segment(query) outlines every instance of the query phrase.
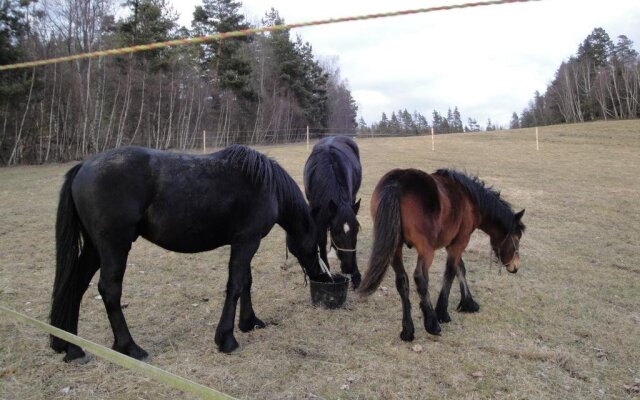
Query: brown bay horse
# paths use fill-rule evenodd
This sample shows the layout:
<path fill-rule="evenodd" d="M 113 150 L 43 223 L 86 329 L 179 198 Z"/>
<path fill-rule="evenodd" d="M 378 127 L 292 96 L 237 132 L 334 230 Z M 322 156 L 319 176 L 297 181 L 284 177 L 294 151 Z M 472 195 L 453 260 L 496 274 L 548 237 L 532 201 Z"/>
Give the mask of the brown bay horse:
<path fill-rule="evenodd" d="M 416 249 L 418 256 L 414 279 L 420 299 L 420 306 L 423 313 L 425 329 L 432 334 L 438 335 L 441 329 L 439 323 L 451 321 L 448 311 L 448 297 L 455 276 L 460 282 L 461 299 L 457 309 L 462 312 L 478 312 L 479 306 L 473 299 L 465 278 L 466 272 L 462 256 L 474 230 L 479 229 L 489 234 L 492 250 L 509 272 L 516 273 L 520 263 L 519 243 L 525 227 L 521 220 L 525 210 L 515 213 L 510 204 L 500 197 L 499 192 L 487 186 L 478 177 L 470 177 L 458 171 L 442 169 L 431 174 L 415 169 L 394 169 L 383 176 L 376 186 L 371 201 L 371 214 L 374 219 L 374 241 L 367 271 L 358 290 L 361 295 L 367 296 L 373 293 L 381 283 L 389 264 L 393 267 L 396 277 L 396 287 L 401 297 L 403 317 L 401 339 L 409 342 L 415 337 L 409 298 L 409 282 L 402 260 L 403 243 Z M 442 287 L 435 310 L 433 309 L 428 290 L 428 270 L 432 263 L 435 250 L 445 247 L 448 254 Z"/>

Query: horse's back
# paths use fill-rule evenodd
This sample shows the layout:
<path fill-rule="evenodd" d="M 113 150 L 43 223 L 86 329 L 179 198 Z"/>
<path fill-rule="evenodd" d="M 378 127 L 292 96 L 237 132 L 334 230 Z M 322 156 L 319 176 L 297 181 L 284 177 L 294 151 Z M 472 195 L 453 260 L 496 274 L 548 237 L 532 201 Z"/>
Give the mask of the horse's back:
<path fill-rule="evenodd" d="M 339 180 L 346 180 L 340 184 L 348 187 L 351 196 L 355 196 L 360 188 L 362 177 L 362 170 L 360 162 L 359 151 L 358 147 L 354 140 L 347 136 L 332 136 L 321 139 L 314 147 L 305 165 L 304 175 L 305 187 L 313 186 L 314 175 L 321 176 L 315 179 L 326 179 L 329 172 L 335 175 L 335 171 L 342 175 L 335 176 Z M 321 170 L 325 169 L 328 171 L 319 171 L 320 173 L 316 174 L 317 170 Z M 311 194 L 307 190 L 307 197 Z"/>
<path fill-rule="evenodd" d="M 359 161 L 360 156 L 359 149 L 355 141 L 351 137 L 343 135 L 333 136 L 324 138 L 319 141 L 317 145 L 326 145 L 330 147 L 334 147 L 339 149 L 347 153 L 353 153 Z"/>
<path fill-rule="evenodd" d="M 381 179 L 376 188 L 372 197 L 372 216 L 375 209 L 378 194 L 382 188 L 388 185 L 397 185 L 401 197 L 400 204 L 404 235 L 408 243 L 419 244 L 435 249 L 445 246 L 449 246 L 457 240 L 465 241 L 475 228 L 476 221 L 473 207 L 465 193 L 464 189 L 452 179 L 437 173 L 431 174 L 415 169 L 397 169 L 389 172 Z"/>
<path fill-rule="evenodd" d="M 148 198 L 151 193 L 153 185 L 151 166 L 153 155 L 148 149 L 137 147 L 122 147 L 94 155 L 83 162 L 74 179 L 72 186 L 72 190 L 74 201 L 81 215 L 89 214 L 89 208 L 100 209 L 104 212 L 109 211 L 112 217 L 127 218 L 127 214 L 140 213 L 142 204 L 136 200 Z"/>
<path fill-rule="evenodd" d="M 409 169 L 394 169 L 385 174 L 380 180 L 373 192 L 378 194 L 384 186 L 397 184 L 401 198 L 409 197 L 417 199 L 416 204 L 420 206 L 423 212 L 433 214 L 439 213 L 440 209 L 440 200 L 438 184 L 434 178 L 429 174 L 420 170 L 411 168 Z"/>
<path fill-rule="evenodd" d="M 124 147 L 95 155 L 84 162 L 73 183 L 73 196 L 80 216 L 88 230 L 103 233 L 113 238 L 132 241 L 139 235 L 169 250 L 181 252 L 195 252 L 209 250 L 231 242 L 239 235 L 265 236 L 278 218 L 277 200 L 273 191 L 268 188 L 268 182 L 256 182 L 256 174 L 245 170 L 242 160 L 247 154 L 243 153 L 244 148 L 233 148 L 203 156 L 188 155 L 136 147 Z M 253 150 L 247 150 L 248 155 L 255 155 Z"/>

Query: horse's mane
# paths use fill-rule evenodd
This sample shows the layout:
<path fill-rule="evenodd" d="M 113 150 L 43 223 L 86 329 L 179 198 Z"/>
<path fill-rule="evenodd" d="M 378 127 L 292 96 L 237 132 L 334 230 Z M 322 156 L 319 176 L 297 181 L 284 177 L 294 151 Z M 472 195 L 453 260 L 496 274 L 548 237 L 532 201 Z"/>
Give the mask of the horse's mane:
<path fill-rule="evenodd" d="M 500 192 L 487 184 L 476 176 L 469 176 L 459 171 L 448 169 L 439 169 L 434 174 L 451 179 L 462 185 L 470 195 L 476 204 L 483 218 L 487 218 L 500 226 L 507 232 L 513 232 L 517 228 L 520 232 L 524 231 L 524 225 L 521 223 L 514 227 L 514 212 L 509 202 L 500 197 Z"/>
<path fill-rule="evenodd" d="M 312 191 L 312 198 L 319 204 L 328 204 L 330 200 L 337 204 L 347 200 L 349 193 L 344 192 L 347 185 L 346 178 L 343 171 L 337 165 L 336 155 L 333 148 L 329 148 L 328 151 L 317 151 L 312 154 L 308 161 L 309 165 L 309 171 L 316 179 L 313 180 L 313 186 L 306 189 Z M 309 180 L 311 180 L 311 176 L 308 176 Z"/>
<path fill-rule="evenodd" d="M 281 211 L 283 211 L 283 206 L 288 207 L 294 207 L 296 212 L 304 209 L 306 203 L 299 187 L 290 175 L 274 160 L 261 153 L 246 146 L 240 145 L 231 145 L 221 151 L 220 154 L 227 163 L 240 169 L 243 174 L 255 185 L 262 186 L 267 190 L 272 191 L 276 193 Z"/>

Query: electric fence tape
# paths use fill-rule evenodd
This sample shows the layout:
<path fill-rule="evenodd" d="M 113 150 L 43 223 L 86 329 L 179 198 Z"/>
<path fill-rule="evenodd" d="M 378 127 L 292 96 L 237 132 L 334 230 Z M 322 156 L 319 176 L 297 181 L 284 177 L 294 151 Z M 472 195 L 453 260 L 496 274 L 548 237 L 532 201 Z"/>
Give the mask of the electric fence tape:
<path fill-rule="evenodd" d="M 74 344 L 95 355 L 125 368 L 129 369 L 185 392 L 196 395 L 203 399 L 220 400 L 235 399 L 225 394 L 169 372 L 163 370 L 157 367 L 135 359 L 62 330 L 12 310 L 0 305 L 0 311 L 1 311 L 21 322 L 26 323 L 48 333 Z"/>
<path fill-rule="evenodd" d="M 0 71 L 12 70 L 40 66 L 57 63 L 92 58 L 126 54 L 182 45 L 195 44 L 237 37 L 254 35 L 259 33 L 279 31 L 305 27 L 366 20 L 408 15 L 467 8 L 484 6 L 531 2 L 541 0 L 493 0 L 489 1 L 476 2 L 399 11 L 329 19 L 299 23 L 279 25 L 241 30 L 191 38 L 186 38 L 129 47 L 91 52 L 49 59 L 5 65 L 0 65 Z"/>

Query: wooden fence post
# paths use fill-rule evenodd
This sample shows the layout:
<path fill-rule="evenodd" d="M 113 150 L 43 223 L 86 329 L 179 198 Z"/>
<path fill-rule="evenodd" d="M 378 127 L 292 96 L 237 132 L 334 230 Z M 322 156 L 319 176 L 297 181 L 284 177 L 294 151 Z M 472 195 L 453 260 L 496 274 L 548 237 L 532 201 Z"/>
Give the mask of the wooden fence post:
<path fill-rule="evenodd" d="M 432 126 L 431 131 L 431 137 L 432 151 L 435 151 L 434 142 L 434 129 Z"/>

